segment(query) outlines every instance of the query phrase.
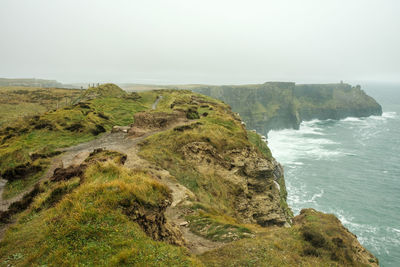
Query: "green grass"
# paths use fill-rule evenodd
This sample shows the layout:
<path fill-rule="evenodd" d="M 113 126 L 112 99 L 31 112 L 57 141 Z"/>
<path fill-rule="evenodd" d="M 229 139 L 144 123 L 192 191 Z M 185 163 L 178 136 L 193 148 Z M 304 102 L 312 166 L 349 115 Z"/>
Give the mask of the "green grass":
<path fill-rule="evenodd" d="M 35 87 L 9 86 L 7 87 L 0 87 L 0 127 L 9 122 L 22 117 L 40 114 L 50 110 L 64 107 L 71 104 L 82 92 L 81 90 L 64 89 L 56 88 L 39 88 Z"/>
<path fill-rule="evenodd" d="M 21 117 L 24 117 L 32 115 L 37 114 L 43 113 L 48 110 L 47 108 L 39 104 L 33 103 L 24 103 L 22 104 L 0 104 L 0 126 L 10 121 L 13 121 Z"/>
<path fill-rule="evenodd" d="M 2 196 L 3 199 L 8 199 L 13 197 L 19 193 L 24 191 L 32 186 L 45 174 L 46 170 L 44 169 L 40 171 L 29 176 L 25 179 L 21 179 L 6 183 Z M 45 166 L 50 162 L 47 160 L 41 160 L 41 162 L 36 163 Z"/>
<path fill-rule="evenodd" d="M 228 242 L 245 238 L 253 237 L 251 230 L 245 226 L 238 223 L 231 217 L 214 215 L 200 210 L 194 215 L 190 215 L 185 218 L 190 222 L 189 227 L 192 232 L 198 235 L 214 241 L 224 242 Z"/>
<path fill-rule="evenodd" d="M 190 255 L 186 249 L 163 242 L 155 241 L 143 232 L 142 228 L 123 211 L 128 208 L 135 205 L 147 210 L 157 209 L 169 196 L 168 189 L 154 180 L 146 173 L 138 172 L 132 172 L 112 162 L 93 163 L 86 171 L 82 181 L 78 178 L 53 184 L 47 184 L 45 192 L 38 196 L 28 210 L 19 215 L 17 223 L 10 228 L 0 245 L 0 261 L 3 265 L 22 266 L 30 265 L 37 266 L 130 266 L 134 265 L 147 266 L 198 266 L 202 264 Z"/>
<path fill-rule="evenodd" d="M 251 131 L 247 131 L 249 141 L 255 146 L 259 149 L 264 156 L 269 159 L 272 159 L 272 154 L 269 148 L 265 142 L 263 141 L 262 140 L 260 135 Z"/>
<path fill-rule="evenodd" d="M 133 121 L 133 115 L 137 112 L 149 109 L 156 98 L 156 94 L 152 92 L 145 92 L 138 95 L 143 96 L 136 100 L 113 97 L 102 97 L 93 99 L 84 103 L 47 112 L 41 115 L 20 119 L 15 122 L 11 122 L 4 126 L 0 130 L 0 174 L 4 174 L 7 170 L 11 170 L 15 167 L 29 163 L 34 164 L 41 164 L 43 171 L 47 168 L 49 161 L 40 161 L 31 159 L 30 154 L 34 153 L 43 154 L 52 152 L 58 149 L 71 146 L 97 138 L 104 131 L 108 131 L 115 125 L 130 125 Z M 8 183 L 2 197 L 8 198 L 16 195 L 37 181 L 42 176 L 38 173 L 34 175 L 26 178 L 26 181 L 15 181 Z"/>

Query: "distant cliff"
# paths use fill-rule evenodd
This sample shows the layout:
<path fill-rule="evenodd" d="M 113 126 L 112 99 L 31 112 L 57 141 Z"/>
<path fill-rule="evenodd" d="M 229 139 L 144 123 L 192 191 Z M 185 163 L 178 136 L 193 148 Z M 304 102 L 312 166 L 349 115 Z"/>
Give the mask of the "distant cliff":
<path fill-rule="evenodd" d="M 221 100 L 232 106 L 233 111 L 238 112 L 246 123 L 248 128 L 252 128 L 265 134 L 270 130 L 275 129 L 293 128 L 297 129 L 302 121 L 314 119 L 341 119 L 347 117 L 362 117 L 382 114 L 382 108 L 374 99 L 366 94 L 360 87 L 342 83 L 338 84 L 324 84 L 298 85 L 288 82 L 268 82 L 263 84 L 232 86 L 200 86 L 192 90 Z"/>
<path fill-rule="evenodd" d="M 14 79 L 10 78 L 0 78 L 0 86 L 17 86 L 30 87 L 51 88 L 74 88 L 76 89 L 80 87 L 68 84 L 63 84 L 55 80 L 38 79 L 32 78 L 18 78 Z"/>

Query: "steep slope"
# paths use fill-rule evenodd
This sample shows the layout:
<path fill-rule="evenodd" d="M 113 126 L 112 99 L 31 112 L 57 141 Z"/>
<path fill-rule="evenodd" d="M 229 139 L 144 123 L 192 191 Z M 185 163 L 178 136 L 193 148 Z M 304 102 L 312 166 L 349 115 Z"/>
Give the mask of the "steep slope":
<path fill-rule="evenodd" d="M 233 111 L 238 112 L 246 123 L 249 128 L 255 129 L 263 134 L 267 134 L 269 130 L 274 129 L 293 128 L 297 129 L 303 120 L 320 119 L 339 119 L 352 116 L 358 117 L 382 114 L 382 108 L 374 99 L 367 95 L 362 91 L 360 86 L 353 87 L 348 84 L 331 84 L 297 85 L 294 83 L 272 82 L 268 82 L 263 84 L 236 86 L 201 86 L 193 89 L 194 91 L 217 98 L 227 103 L 232 106 Z"/>
<path fill-rule="evenodd" d="M 248 129 L 255 129 L 259 132 L 265 133 L 271 129 L 294 128 L 298 128 L 300 121 L 296 108 L 294 98 L 295 83 L 270 82 L 262 84 L 238 86 L 213 86 L 201 87 L 193 89 L 196 92 L 210 96 L 221 100 L 230 105 L 234 112 L 238 112 L 247 125 Z"/>
<path fill-rule="evenodd" d="M 133 122 L 128 132 L 107 133 L 95 140 L 72 147 L 58 157 L 62 164 L 48 179 L 43 180 L 19 202 L 14 204 L 9 211 L 0 213 L 2 221 L 11 225 L 0 244 L 0 261 L 6 265 L 20 266 L 31 265 L 67 266 L 80 265 L 193 266 L 260 265 L 268 262 L 277 266 L 290 266 L 294 263 L 305 266 L 325 265 L 348 266 L 376 265 L 377 259 L 358 244 L 357 238 L 344 229 L 334 216 L 311 211 L 306 211 L 294 218 L 286 202 L 286 192 L 282 168 L 273 158 L 267 146 L 256 133 L 248 132 L 243 126 L 239 117 L 225 103 L 188 91 L 161 90 L 148 93 L 147 97 L 153 101 L 160 99 L 154 110 L 149 108 L 140 112 L 135 109 L 125 111 Z M 112 101 L 108 98 L 102 100 L 102 108 L 107 109 Z M 109 130 L 117 119 L 104 124 Z M 102 99 L 95 99 L 87 102 L 89 106 Z M 263 261 L 265 256 L 270 257 L 270 261 Z M 28 132 L 35 130 L 29 127 Z"/>

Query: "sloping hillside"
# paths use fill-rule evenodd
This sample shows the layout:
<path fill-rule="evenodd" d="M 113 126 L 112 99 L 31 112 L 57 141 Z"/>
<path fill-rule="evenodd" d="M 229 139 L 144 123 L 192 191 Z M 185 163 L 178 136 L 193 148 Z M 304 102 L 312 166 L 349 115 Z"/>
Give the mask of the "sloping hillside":
<path fill-rule="evenodd" d="M 333 215 L 327 215 L 308 209 L 294 218 L 286 202 L 286 191 L 282 168 L 273 158 L 267 146 L 256 133 L 248 132 L 237 115 L 231 111 L 229 106 L 211 98 L 183 90 L 159 90 L 139 94 L 140 98 L 130 99 L 123 96 L 99 96 L 73 106 L 42 115 L 33 124 L 28 120 L 20 121 L 14 127 L 19 134 L 2 140 L 3 158 L 11 162 L 19 152 L 17 144 L 26 143 L 20 155 L 31 167 L 40 164 L 35 160 L 46 160 L 48 165 L 40 165 L 44 169 L 57 166 L 44 176 L 39 176 L 36 186 L 26 185 L 29 192 L 0 214 L 3 232 L 0 247 L 0 261 L 3 265 L 20 266 L 32 265 L 37 266 L 133 266 L 306 266 L 377 266 L 377 259 L 361 246 L 354 235 L 348 232 Z M 48 148 L 50 153 L 62 147 L 64 152 L 57 155 L 36 152 Z M 30 179 L 31 175 L 26 173 L 15 181 Z M 94 134 L 99 125 L 105 130 L 104 134 Z M 2 165 L 2 174 L 6 173 L 9 165 Z M 69 128 L 78 123 L 83 127 Z M 157 98 L 157 106 L 150 108 Z M 115 125 L 130 125 L 125 128 Z M 46 125 L 37 129 L 36 125 Z"/>

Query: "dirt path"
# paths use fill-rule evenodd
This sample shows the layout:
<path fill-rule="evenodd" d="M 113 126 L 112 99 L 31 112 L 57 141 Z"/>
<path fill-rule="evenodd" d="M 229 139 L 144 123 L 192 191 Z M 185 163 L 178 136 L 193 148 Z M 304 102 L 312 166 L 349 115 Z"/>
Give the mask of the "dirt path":
<path fill-rule="evenodd" d="M 172 125 L 165 129 L 152 131 L 140 137 L 132 138 L 125 133 L 113 133 L 107 134 L 100 138 L 68 149 L 61 159 L 64 168 L 73 165 L 80 165 L 90 153 L 97 148 L 102 148 L 117 151 L 127 155 L 127 159 L 124 165 L 127 168 L 134 170 L 141 170 L 149 172 L 153 177 L 168 187 L 171 191 L 173 200 L 171 206 L 167 208 L 166 215 L 167 221 L 172 225 L 179 228 L 183 235 L 186 245 L 193 254 L 200 254 L 209 250 L 220 247 L 224 244 L 220 242 L 214 242 L 194 234 L 189 230 L 188 225 L 185 219 L 184 208 L 179 206 L 194 196 L 192 192 L 184 186 L 177 182 L 173 176 L 166 170 L 160 168 L 152 164 L 138 155 L 139 149 L 137 144 L 145 138 L 156 133 L 170 129 L 179 126 L 193 122 L 183 121 Z"/>
<path fill-rule="evenodd" d="M 149 132 L 142 136 L 133 138 L 122 132 L 114 133 L 107 133 L 97 139 L 71 147 L 64 149 L 65 152 L 53 159 L 48 170 L 40 181 L 48 179 L 53 175 L 55 169 L 61 167 L 65 168 L 74 165 L 80 165 L 94 149 L 100 148 L 117 151 L 127 155 L 127 160 L 124 166 L 133 170 L 142 170 L 147 171 L 156 179 L 171 189 L 173 202 L 166 212 L 167 221 L 172 225 L 180 229 L 185 240 L 186 245 L 192 253 L 199 254 L 209 250 L 217 248 L 224 244 L 220 242 L 214 242 L 193 234 L 189 229 L 188 224 L 185 220 L 185 209 L 180 205 L 194 197 L 194 194 L 188 189 L 176 181 L 167 170 L 162 169 L 139 157 L 139 147 L 136 145 L 145 138 L 156 133 L 170 129 L 179 126 L 193 123 L 193 121 L 182 120 L 164 129 L 160 129 Z M 0 201 L 0 211 L 7 210 L 10 204 L 21 199 L 28 192 L 33 188 L 31 188 L 10 199 Z M 6 180 L 0 180 L 0 193 L 2 193 Z M 4 228 L 0 230 L 0 241 L 5 230 Z M 162 97 L 158 97 L 153 106 L 154 108 Z"/>
<path fill-rule="evenodd" d="M 165 185 L 171 190 L 172 196 L 172 204 L 167 209 L 165 214 L 168 222 L 173 226 L 179 228 L 182 233 L 185 240 L 186 246 L 192 253 L 199 254 L 222 246 L 225 243 L 219 242 L 214 242 L 194 234 L 189 230 L 188 223 L 185 219 L 185 208 L 180 205 L 194 198 L 194 194 L 189 189 L 177 182 L 175 178 L 166 170 L 157 167 L 138 156 L 138 146 L 133 146 L 123 152 L 128 156 L 124 166 L 131 169 L 142 170 L 148 171 L 153 177 Z"/>
<path fill-rule="evenodd" d="M 155 102 L 153 103 L 152 108 L 154 111 L 156 109 L 159 102 L 162 98 L 164 96 L 161 95 L 159 96 L 157 96 L 157 98 Z"/>

